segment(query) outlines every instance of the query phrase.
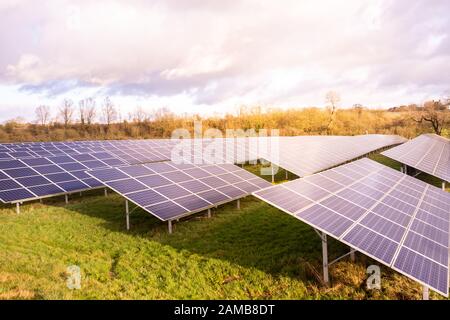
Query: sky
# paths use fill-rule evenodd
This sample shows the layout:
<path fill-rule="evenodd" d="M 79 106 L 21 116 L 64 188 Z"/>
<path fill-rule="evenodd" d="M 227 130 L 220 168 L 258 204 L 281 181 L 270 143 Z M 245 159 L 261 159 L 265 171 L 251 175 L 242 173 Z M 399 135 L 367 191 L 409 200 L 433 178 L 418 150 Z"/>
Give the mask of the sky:
<path fill-rule="evenodd" d="M 450 92 L 450 18 L 450 1 L 446 0 L 358 0 L 272 1 L 250 0 L 218 1 L 184 0 L 147 1 L 141 0 L 118 1 L 106 0 L 93 1 L 45 0 L 0 0 L 0 122 L 19 116 L 31 121 L 35 118 L 34 109 L 40 105 L 48 105 L 55 115 L 64 98 L 72 99 L 76 104 L 83 98 L 95 97 L 98 105 L 108 95 L 124 116 L 140 107 L 149 112 L 164 106 L 177 113 L 216 115 L 235 112 L 240 105 L 287 108 L 292 107 L 325 106 L 325 95 L 331 89 L 341 96 L 340 107 L 347 107 L 357 103 L 372 108 L 384 108 L 442 97 Z"/>

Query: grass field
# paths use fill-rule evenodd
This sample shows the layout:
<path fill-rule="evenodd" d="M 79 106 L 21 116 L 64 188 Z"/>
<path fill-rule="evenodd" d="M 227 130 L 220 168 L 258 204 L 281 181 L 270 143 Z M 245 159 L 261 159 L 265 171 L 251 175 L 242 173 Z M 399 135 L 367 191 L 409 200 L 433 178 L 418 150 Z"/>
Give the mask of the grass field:
<path fill-rule="evenodd" d="M 235 203 L 224 205 L 215 210 L 211 219 L 199 214 L 175 224 L 173 235 L 167 234 L 167 225 L 138 209 L 131 214 L 131 231 L 125 231 L 124 199 L 113 193 L 106 198 L 98 190 L 82 196 L 74 195 L 66 206 L 62 198 L 47 199 L 43 204 L 36 202 L 23 205 L 21 214 L 17 215 L 9 205 L 0 208 L 0 299 L 421 299 L 422 290 L 418 284 L 387 268 L 382 267 L 382 290 L 366 290 L 366 267 L 377 263 L 361 254 L 357 254 L 356 263 L 351 263 L 347 258 L 330 267 L 331 284 L 327 287 L 321 283 L 321 241 L 312 228 L 251 196 L 241 201 L 241 210 L 236 209 Z M 82 273 L 82 285 L 80 290 L 69 290 L 66 285 L 67 269 L 70 265 L 80 266 Z M 331 239 L 329 247 L 330 260 L 347 252 L 348 247 Z M 395 167 L 397 164 L 375 154 L 376 160 Z M 431 293 L 431 298 L 440 300 L 439 294 Z M 276 180 L 283 180 L 284 172 L 280 172 Z"/>

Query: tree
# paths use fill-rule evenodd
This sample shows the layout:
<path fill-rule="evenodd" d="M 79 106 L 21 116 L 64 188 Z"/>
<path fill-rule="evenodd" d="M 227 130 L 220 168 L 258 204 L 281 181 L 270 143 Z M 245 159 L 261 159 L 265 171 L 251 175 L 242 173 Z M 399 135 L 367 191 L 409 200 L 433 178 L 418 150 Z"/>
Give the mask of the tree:
<path fill-rule="evenodd" d="M 79 101 L 79 110 L 78 108 L 79 114 L 79 118 L 80 124 L 84 127 L 91 124 L 95 115 L 95 100 L 91 97 L 90 97 Z"/>
<path fill-rule="evenodd" d="M 149 116 L 142 107 L 137 107 L 132 115 L 132 120 L 138 124 L 142 124 L 143 122 L 147 121 Z"/>
<path fill-rule="evenodd" d="M 72 100 L 68 99 L 65 99 L 63 102 L 62 106 L 59 109 L 59 113 L 63 121 L 64 127 L 67 128 L 68 126 L 72 121 L 73 113 L 74 113 L 74 109 Z"/>
<path fill-rule="evenodd" d="M 104 120 L 107 126 L 107 128 L 108 130 L 110 126 L 117 118 L 117 111 L 109 97 L 106 97 L 103 104 L 102 109 Z"/>
<path fill-rule="evenodd" d="M 441 100 L 433 100 L 425 102 L 423 106 L 420 111 L 413 113 L 412 119 L 417 122 L 420 123 L 426 122 L 430 123 L 434 131 L 437 135 L 441 135 L 443 127 L 449 123 L 450 119 L 450 113 L 449 109 L 450 103 L 450 98 L 446 98 Z"/>
<path fill-rule="evenodd" d="M 50 119 L 50 110 L 49 106 L 43 105 L 41 105 L 35 109 L 35 113 L 37 118 L 37 121 L 40 125 L 45 126 L 47 125 Z"/>
<path fill-rule="evenodd" d="M 326 94 L 325 98 L 327 105 L 328 103 L 328 108 L 330 112 L 330 115 L 329 120 L 327 126 L 327 134 L 329 135 L 331 134 L 331 130 L 334 123 L 336 110 L 337 110 L 337 106 L 340 101 L 340 97 L 338 93 L 335 91 L 330 91 Z"/>

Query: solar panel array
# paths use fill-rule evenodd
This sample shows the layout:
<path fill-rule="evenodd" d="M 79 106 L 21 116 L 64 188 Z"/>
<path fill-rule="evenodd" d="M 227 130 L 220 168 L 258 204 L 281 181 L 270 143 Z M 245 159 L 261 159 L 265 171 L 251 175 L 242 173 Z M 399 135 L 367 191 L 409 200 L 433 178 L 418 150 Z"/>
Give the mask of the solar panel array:
<path fill-rule="evenodd" d="M 268 148 L 261 148 L 258 152 L 258 158 L 262 158 L 275 164 L 301 177 L 316 173 L 344 163 L 379 149 L 405 142 L 407 139 L 394 135 L 361 135 L 359 136 L 310 136 L 286 137 L 275 141 L 271 138 L 267 143 Z"/>
<path fill-rule="evenodd" d="M 180 140 L 156 139 L 152 140 L 124 140 L 102 141 L 8 143 L 0 145 L 0 201 L 7 203 L 19 202 L 101 187 L 97 181 L 93 181 L 85 172 L 90 169 L 121 166 L 133 164 L 167 161 L 171 159 L 176 148 L 180 146 Z M 261 158 L 267 158 L 277 163 L 273 153 L 275 144 L 280 142 L 280 149 L 276 151 L 282 157 L 278 164 L 297 174 L 308 174 L 326 167 L 350 160 L 356 156 L 399 141 L 397 136 L 388 136 L 368 135 L 359 137 L 300 137 L 252 138 L 200 139 L 187 139 L 182 161 L 194 163 L 240 163 Z M 300 154 L 307 151 L 315 156 L 306 161 L 306 157 Z M 307 167 L 308 161 L 311 161 L 317 165 Z M 356 148 L 359 143 L 365 146 Z M 325 159 L 332 157 L 331 161 Z M 338 144 L 339 148 L 333 149 Z"/>
<path fill-rule="evenodd" d="M 362 159 L 357 161 L 304 178 L 268 188 L 254 193 L 255 196 L 294 216 L 298 219 L 362 252 L 448 297 L 450 205 L 450 194 L 416 179 L 368 159 Z"/>
<path fill-rule="evenodd" d="M 15 159 L 24 159 L 38 157 L 48 157 L 66 155 L 89 154 L 99 152 L 109 152 L 113 157 L 129 164 L 133 164 L 145 162 L 153 162 L 170 160 L 172 148 L 177 142 L 167 139 L 150 139 L 148 140 L 119 140 L 97 141 L 56 142 L 41 142 L 19 143 L 8 143 L 0 144 L 0 160 Z"/>
<path fill-rule="evenodd" d="M 11 203 L 75 192 L 101 187 L 103 185 L 86 173 L 86 170 L 97 168 L 104 168 L 123 165 L 127 163 L 113 157 L 109 152 L 95 152 L 97 153 L 85 154 L 61 155 L 49 157 L 41 157 L 7 160 L 0 160 L 0 200 L 5 203 Z"/>
<path fill-rule="evenodd" d="M 268 187 L 270 183 L 232 164 L 208 165 L 194 165 L 186 164 L 178 165 L 171 162 L 165 162 L 87 171 L 100 182 L 160 219 L 165 221 L 174 219 L 210 208 L 248 195 L 255 191 Z"/>
<path fill-rule="evenodd" d="M 382 153 L 384 155 L 395 160 L 424 172 L 428 173 L 445 181 L 450 181 L 450 140 L 433 134 L 424 134 L 400 146 L 398 146 Z"/>

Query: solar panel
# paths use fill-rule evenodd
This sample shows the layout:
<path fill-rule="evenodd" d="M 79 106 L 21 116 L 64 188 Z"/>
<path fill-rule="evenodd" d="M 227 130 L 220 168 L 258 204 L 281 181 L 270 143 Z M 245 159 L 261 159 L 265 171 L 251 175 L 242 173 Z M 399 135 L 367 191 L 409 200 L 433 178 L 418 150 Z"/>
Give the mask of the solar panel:
<path fill-rule="evenodd" d="M 300 177 L 304 177 L 341 164 L 382 148 L 403 143 L 406 139 L 393 135 L 377 135 L 346 136 L 309 136 L 287 137 L 266 138 L 265 146 L 260 146 L 257 152 L 257 158 L 262 158 L 295 174 Z M 260 144 L 264 145 L 261 140 Z"/>
<path fill-rule="evenodd" d="M 397 161 L 437 177 L 445 181 L 450 181 L 450 140 L 434 134 L 425 134 L 411 140 L 400 146 L 395 147 L 384 152 L 382 154 Z"/>
<path fill-rule="evenodd" d="M 174 219 L 210 208 L 248 195 L 252 192 L 271 185 L 266 181 L 250 173 L 250 179 L 242 178 L 247 174 L 243 174 L 244 170 L 235 166 L 223 165 L 203 165 L 199 166 L 191 165 L 178 165 L 168 162 L 120 167 L 108 169 L 87 171 L 91 176 L 97 179 L 102 183 L 117 192 L 155 216 L 164 221 Z M 201 173 L 201 179 L 197 173 Z M 220 178 L 226 175 L 226 179 Z"/>
<path fill-rule="evenodd" d="M 448 297 L 448 266 L 450 222 L 450 194 L 397 171 L 383 166 L 369 159 L 362 159 L 357 161 L 307 177 L 257 191 L 254 195 L 321 231 L 332 236 L 346 244 Z M 443 209 L 441 203 L 448 208 Z"/>

